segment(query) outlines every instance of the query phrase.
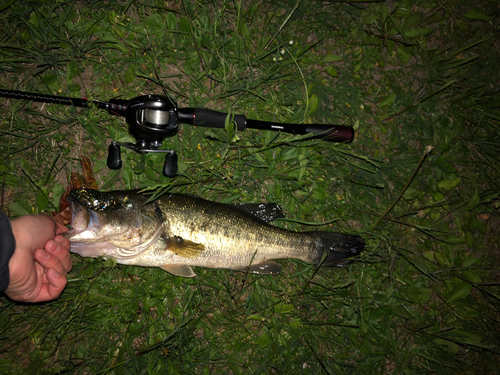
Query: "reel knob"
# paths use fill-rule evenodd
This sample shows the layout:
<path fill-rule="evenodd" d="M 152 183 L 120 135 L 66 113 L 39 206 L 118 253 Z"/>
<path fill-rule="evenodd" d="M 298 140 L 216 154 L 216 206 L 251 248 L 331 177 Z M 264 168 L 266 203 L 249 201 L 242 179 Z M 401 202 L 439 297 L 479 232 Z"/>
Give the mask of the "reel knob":
<path fill-rule="evenodd" d="M 178 158 L 177 154 L 173 151 L 166 154 L 164 167 L 163 168 L 163 175 L 170 178 L 175 177 L 178 171 Z"/>
<path fill-rule="evenodd" d="M 107 165 L 110 169 L 115 170 L 122 168 L 121 151 L 120 146 L 115 142 L 113 141 L 109 146 L 108 152 Z"/>

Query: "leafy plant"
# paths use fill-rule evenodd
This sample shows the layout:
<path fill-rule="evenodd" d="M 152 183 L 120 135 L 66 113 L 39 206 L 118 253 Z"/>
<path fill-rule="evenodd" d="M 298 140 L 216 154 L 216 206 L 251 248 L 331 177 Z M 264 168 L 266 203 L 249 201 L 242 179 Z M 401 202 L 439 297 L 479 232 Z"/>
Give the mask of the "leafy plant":
<path fill-rule="evenodd" d="M 347 124 L 357 129 L 353 144 L 337 144 L 267 131 L 202 128 L 183 126 L 177 135 L 164 141 L 164 148 L 178 151 L 180 175 L 172 180 L 161 176 L 162 155 L 151 154 L 144 157 L 123 149 L 123 169 L 109 171 L 105 164 L 109 141 L 133 141 L 123 121 L 95 108 L 83 110 L 4 99 L 0 104 L 0 156 L 1 208 L 11 216 L 56 211 L 71 172 L 79 172 L 81 155 L 90 156 L 100 189 L 144 189 L 154 195 L 169 192 L 184 192 L 223 202 L 278 202 L 288 216 L 276 225 L 295 230 L 327 230 L 361 234 L 367 241 L 367 249 L 355 264 L 340 270 L 317 269 L 297 261 L 283 261 L 284 273 L 278 277 L 251 275 L 223 270 L 197 269 L 198 278 L 183 279 L 155 269 L 115 265 L 107 261 L 75 258 L 67 288 L 59 300 L 40 305 L 20 305 L 1 297 L 0 370 L 5 373 L 384 373 L 498 373 L 498 315 L 499 134 L 498 7 L 495 1 L 398 1 L 336 2 L 304 1 L 232 2 L 92 1 L 85 6 L 74 2 L 46 0 L 34 2 L 7 2 L 0 6 L 0 84 L 2 88 L 95 99 L 132 98 L 148 92 L 171 96 L 181 107 L 196 106 L 244 114 L 249 118 L 297 123 Z"/>

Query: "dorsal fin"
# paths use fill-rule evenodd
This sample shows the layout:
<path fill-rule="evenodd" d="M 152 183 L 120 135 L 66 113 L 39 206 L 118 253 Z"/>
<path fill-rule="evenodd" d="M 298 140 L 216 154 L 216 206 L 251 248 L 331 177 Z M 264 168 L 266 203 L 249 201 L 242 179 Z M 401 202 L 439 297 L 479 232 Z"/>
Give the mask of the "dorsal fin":
<path fill-rule="evenodd" d="M 267 223 L 277 219 L 285 217 L 281 207 L 275 203 L 252 203 L 248 204 L 229 204 L 230 207 L 237 209 L 246 213 Z"/>
<path fill-rule="evenodd" d="M 284 218 L 285 216 L 282 209 L 278 204 L 274 203 L 252 203 L 236 204 L 220 203 L 232 208 L 236 209 L 252 216 L 267 223 L 280 218 Z M 202 199 L 198 196 L 191 194 L 178 194 L 193 198 Z"/>

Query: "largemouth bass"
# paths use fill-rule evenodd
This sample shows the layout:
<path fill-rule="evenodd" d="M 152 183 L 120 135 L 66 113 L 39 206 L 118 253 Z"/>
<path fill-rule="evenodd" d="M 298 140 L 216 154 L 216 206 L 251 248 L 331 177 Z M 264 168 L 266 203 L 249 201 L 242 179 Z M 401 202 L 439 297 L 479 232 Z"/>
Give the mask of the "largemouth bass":
<path fill-rule="evenodd" d="M 364 240 L 358 236 L 323 231 L 295 232 L 272 226 L 266 222 L 280 216 L 280 210 L 274 205 L 227 205 L 192 196 L 179 194 L 164 194 L 153 202 L 147 203 L 148 197 L 133 191 L 121 191 L 101 192 L 89 189 L 78 189 L 71 191 L 69 198 L 72 230 L 66 235 L 71 242 L 71 251 L 83 257 L 103 257 L 115 259 L 117 263 L 150 267 L 159 267 L 172 274 L 185 277 L 197 276 L 191 267 L 195 266 L 202 267 L 228 269 L 259 274 L 278 274 L 282 265 L 270 260 L 277 259 L 294 258 L 309 263 L 340 267 L 350 263 L 349 258 L 359 255 L 364 247 Z"/>

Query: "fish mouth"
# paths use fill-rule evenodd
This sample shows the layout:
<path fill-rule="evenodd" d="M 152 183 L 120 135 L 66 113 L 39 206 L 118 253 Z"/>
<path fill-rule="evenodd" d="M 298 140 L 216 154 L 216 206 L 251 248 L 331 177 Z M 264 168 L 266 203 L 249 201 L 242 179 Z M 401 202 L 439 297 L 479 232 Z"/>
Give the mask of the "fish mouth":
<path fill-rule="evenodd" d="M 69 208 L 71 221 L 71 230 L 63 234 L 71 243 L 71 247 L 70 251 L 83 257 L 94 257 L 105 256 L 114 250 L 116 246 L 109 242 L 101 235 L 101 231 L 106 222 L 106 217 L 81 205 L 70 197 L 68 197 Z"/>
<path fill-rule="evenodd" d="M 71 224 L 72 229 L 66 233 L 66 237 L 70 240 L 83 239 L 91 240 L 97 238 L 105 222 L 105 216 L 82 206 L 69 197 L 68 198 L 69 208 L 70 212 Z"/>
<path fill-rule="evenodd" d="M 71 220 L 71 230 L 63 234 L 71 241 L 71 252 L 79 255 L 83 257 L 111 257 L 117 260 L 124 260 L 134 258 L 146 251 L 160 236 L 162 232 L 161 225 L 157 226 L 148 236 L 144 236 L 139 229 L 141 225 L 140 215 L 134 211 L 130 222 L 125 219 L 117 221 L 117 216 L 121 216 L 119 212 L 117 215 L 100 213 L 82 205 L 73 198 L 68 197 L 69 208 Z"/>

